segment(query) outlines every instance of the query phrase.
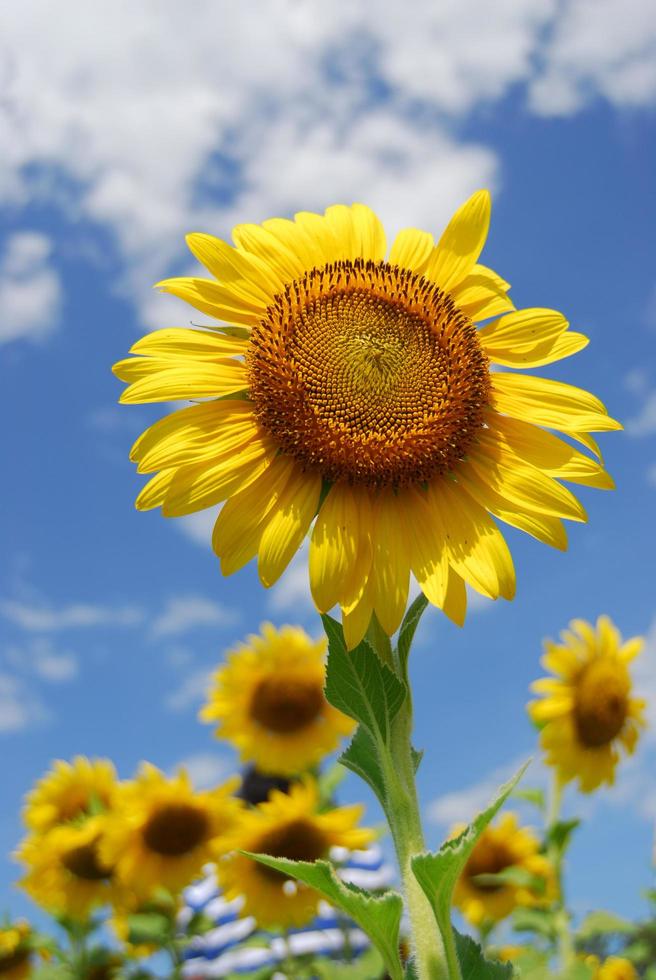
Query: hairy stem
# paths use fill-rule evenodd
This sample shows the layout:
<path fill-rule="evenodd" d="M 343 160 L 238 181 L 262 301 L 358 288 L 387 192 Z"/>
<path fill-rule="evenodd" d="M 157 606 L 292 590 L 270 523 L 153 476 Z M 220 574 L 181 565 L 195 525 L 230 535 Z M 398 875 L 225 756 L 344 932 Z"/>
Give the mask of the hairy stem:
<path fill-rule="evenodd" d="M 563 850 L 551 837 L 547 852 L 547 856 L 554 870 L 557 888 L 558 912 L 556 917 L 558 957 L 564 974 L 571 967 L 574 961 L 574 950 L 570 924 L 570 919 L 566 909 L 563 876 Z M 546 821 L 547 834 L 553 831 L 560 818 L 563 790 L 563 783 L 555 772 L 552 781 L 550 791 Z"/>

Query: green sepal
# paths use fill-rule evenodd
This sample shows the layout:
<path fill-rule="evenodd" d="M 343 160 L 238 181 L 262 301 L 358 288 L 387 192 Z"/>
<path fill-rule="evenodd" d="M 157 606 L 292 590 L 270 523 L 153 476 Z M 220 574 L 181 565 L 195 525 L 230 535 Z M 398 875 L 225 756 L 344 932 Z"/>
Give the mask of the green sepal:
<path fill-rule="evenodd" d="M 541 812 L 545 812 L 546 808 L 546 803 L 545 794 L 543 790 L 537 787 L 529 787 L 525 788 L 517 788 L 511 795 L 512 798 L 532 804 Z"/>
<path fill-rule="evenodd" d="M 547 848 L 554 848 L 560 856 L 564 854 L 571 840 L 573 832 L 579 827 L 581 820 L 577 818 L 565 821 L 559 821 L 553 824 L 548 828 L 546 836 L 546 842 Z"/>
<path fill-rule="evenodd" d="M 408 694 L 406 686 L 387 665 L 382 662 L 365 639 L 351 651 L 347 650 L 341 625 L 328 615 L 323 615 L 322 619 L 329 643 L 325 693 L 328 702 L 364 726 L 376 740 L 380 739 L 385 744 L 389 743 L 392 723 Z"/>
<path fill-rule="evenodd" d="M 516 975 L 511 964 L 491 961 L 487 960 L 479 944 L 474 941 L 470 936 L 462 935 L 454 929 L 454 935 L 460 968 L 462 980 L 511 980 Z"/>
<path fill-rule="evenodd" d="M 607 934 L 615 934 L 630 935 L 636 930 L 635 925 L 611 912 L 603 910 L 597 910 L 588 914 L 581 923 L 577 931 L 577 939 L 585 941 L 594 937 Z"/>
<path fill-rule="evenodd" d="M 426 853 L 415 856 L 412 860 L 412 869 L 416 879 L 429 900 L 442 935 L 448 934 L 454 888 L 480 836 L 504 803 L 528 767 L 528 761 L 512 779 L 502 786 L 497 795 L 486 809 L 457 837 L 444 843 L 437 853 Z"/>
<path fill-rule="evenodd" d="M 373 738 L 364 727 L 359 725 L 349 745 L 340 757 L 339 762 L 368 783 L 384 808 L 386 807 L 386 795 L 377 746 Z"/>
<path fill-rule="evenodd" d="M 420 594 L 412 603 L 406 613 L 402 622 L 399 632 L 397 646 L 398 656 L 403 676 L 406 674 L 407 664 L 412 642 L 421 617 L 428 605 L 428 601 L 424 595 Z"/>
<path fill-rule="evenodd" d="M 337 875 L 332 864 L 322 860 L 313 862 L 295 861 L 242 851 L 247 856 L 292 878 L 298 879 L 314 889 L 353 920 L 369 937 L 382 956 L 392 980 L 402 980 L 403 974 L 399 952 L 399 934 L 403 905 L 401 895 L 391 889 L 379 894 L 373 894 L 341 880 Z"/>
<path fill-rule="evenodd" d="M 149 945 L 162 946 L 170 942 L 172 934 L 172 923 L 170 917 L 161 913 L 153 911 L 151 912 L 139 912 L 131 914 L 127 917 L 128 931 L 128 942 L 134 945 L 148 944 Z"/>

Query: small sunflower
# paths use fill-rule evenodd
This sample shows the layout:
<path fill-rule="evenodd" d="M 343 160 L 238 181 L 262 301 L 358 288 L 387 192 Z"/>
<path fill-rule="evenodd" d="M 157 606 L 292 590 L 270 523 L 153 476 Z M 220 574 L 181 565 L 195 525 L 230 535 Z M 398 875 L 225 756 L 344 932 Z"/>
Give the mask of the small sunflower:
<path fill-rule="evenodd" d="M 174 278 L 158 285 L 224 324 L 208 329 L 165 328 L 140 339 L 113 371 L 129 385 L 120 398 L 123 403 L 202 401 L 160 419 L 139 438 L 130 453 L 140 472 L 155 474 L 136 499 L 139 510 L 161 506 L 165 516 L 183 516 L 226 501 L 214 528 L 213 546 L 227 575 L 257 556 L 261 581 L 267 588 L 279 579 L 312 526 L 309 556 L 310 591 L 320 612 L 341 605 L 347 642 L 352 647 L 366 632 L 373 610 L 388 635 L 396 631 L 405 612 L 411 572 L 428 599 L 458 623 L 465 621 L 465 582 L 487 597 L 512 599 L 516 583 L 512 558 L 493 516 L 559 549 L 567 547 L 563 519 L 586 521 L 585 510 L 560 480 L 603 488 L 614 485 L 598 461 L 545 429 L 557 429 L 599 456 L 592 432 L 621 428 L 596 397 L 570 384 L 491 368 L 527 369 L 549 364 L 578 352 L 589 342 L 556 311 L 538 308 L 514 311 L 505 280 L 478 261 L 490 222 L 490 194 L 479 190 L 456 212 L 436 245 L 431 234 L 413 228 L 399 232 L 387 254 L 384 229 L 375 214 L 362 204 L 330 206 L 323 216 L 301 211 L 293 221 L 274 219 L 233 229 L 234 247 L 205 233 L 188 235 L 188 246 L 214 278 Z"/>
<path fill-rule="evenodd" d="M 30 976 L 32 972 L 31 964 L 32 952 L 30 941 L 31 930 L 29 924 L 23 921 L 18 921 L 0 928 L 0 980 L 24 980 Z"/>
<path fill-rule="evenodd" d="M 533 721 L 542 726 L 540 739 L 548 764 L 556 768 L 562 782 L 578 779 L 581 792 L 591 792 L 604 782 L 612 786 L 622 746 L 628 755 L 634 751 L 644 719 L 645 700 L 633 697 L 629 664 L 641 651 L 644 639 L 636 637 L 623 643 L 619 632 L 607 616 L 600 616 L 595 626 L 582 620 L 571 621 L 569 630 L 561 634 L 562 644 L 546 642 L 542 666 L 558 676 L 536 680 L 530 687 L 543 698 L 529 703 L 528 710 Z"/>
<path fill-rule="evenodd" d="M 316 782 L 307 779 L 292 786 L 288 794 L 273 789 L 268 801 L 244 812 L 228 840 L 229 850 L 259 853 L 294 860 L 312 861 L 329 857 L 331 847 L 362 848 L 374 838 L 373 832 L 356 826 L 364 808 L 358 805 L 335 808 L 318 812 L 319 796 Z M 218 861 L 217 876 L 227 899 L 243 897 L 242 915 L 253 915 L 261 927 L 273 926 L 288 927 L 304 925 L 315 916 L 320 896 L 316 891 L 240 853 L 231 853 Z"/>
<path fill-rule="evenodd" d="M 493 924 L 507 917 L 516 907 L 536 905 L 554 896 L 555 882 L 552 869 L 547 859 L 539 853 L 541 843 L 530 829 L 519 826 L 517 816 L 513 813 L 505 813 L 497 824 L 488 826 L 478 840 L 458 881 L 454 895 L 454 903 L 460 910 L 469 923 L 477 927 L 487 924 Z M 534 889 L 524 884 L 487 882 L 478 876 L 497 874 L 511 868 L 517 868 L 527 872 L 543 882 L 543 889 Z M 464 829 L 464 825 L 453 828 L 452 835 L 456 835 Z"/>
<path fill-rule="evenodd" d="M 230 796 L 239 782 L 234 780 L 212 791 L 195 792 L 185 771 L 181 769 L 175 777 L 169 779 L 153 765 L 144 764 L 137 778 L 121 787 L 114 811 L 108 816 L 106 833 L 103 838 L 101 852 L 103 859 L 115 869 L 117 878 L 140 898 L 147 899 L 160 887 L 174 894 L 190 883 L 216 852 L 220 841 L 236 820 L 241 810 L 241 803 Z"/>
<path fill-rule="evenodd" d="M 101 856 L 100 847 L 106 827 L 106 815 L 88 818 L 84 823 L 58 826 L 44 834 L 32 834 L 23 841 L 16 854 L 17 859 L 29 869 L 19 884 L 35 902 L 51 912 L 84 921 L 93 908 L 116 900 L 118 890 L 111 863 Z"/>
<path fill-rule="evenodd" d="M 592 967 L 595 971 L 592 976 L 592 980 L 638 980 L 639 975 L 631 962 L 623 958 L 612 956 L 601 962 L 596 955 L 591 955 L 586 957 L 584 961 L 587 966 Z"/>
<path fill-rule="evenodd" d="M 112 763 L 105 759 L 90 759 L 77 755 L 71 763 L 61 760 L 55 760 L 50 771 L 41 778 L 27 795 L 23 815 L 24 823 L 34 832 L 45 832 L 61 824 L 89 815 L 98 809 L 105 810 L 111 807 L 117 784 L 116 772 Z"/>
<path fill-rule="evenodd" d="M 218 723 L 217 736 L 228 740 L 239 750 L 242 761 L 251 761 L 263 772 L 291 775 L 307 770 L 336 748 L 341 738 L 353 732 L 354 722 L 328 703 L 324 695 L 326 639 L 314 641 L 299 627 L 283 626 L 280 630 L 265 622 L 259 635 L 250 635 L 247 641 L 229 653 L 228 662 L 215 673 L 208 701 L 200 713 L 201 720 Z"/>

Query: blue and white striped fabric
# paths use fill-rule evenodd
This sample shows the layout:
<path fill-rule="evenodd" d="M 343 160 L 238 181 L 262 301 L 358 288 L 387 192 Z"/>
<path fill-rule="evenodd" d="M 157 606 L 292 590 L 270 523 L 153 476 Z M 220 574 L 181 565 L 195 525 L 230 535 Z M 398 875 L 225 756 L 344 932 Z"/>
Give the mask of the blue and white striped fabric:
<path fill-rule="evenodd" d="M 241 899 L 228 901 L 221 895 L 213 868 L 208 866 L 204 879 L 187 889 L 184 894 L 185 904 L 180 915 L 181 931 L 194 913 L 201 912 L 214 922 L 214 927 L 201 936 L 193 938 L 185 955 L 184 976 L 188 978 L 224 977 L 232 973 L 248 974 L 266 967 L 273 967 L 292 956 L 316 955 L 338 957 L 347 948 L 350 956 L 356 956 L 370 946 L 367 936 L 352 923 L 339 916 L 328 903 L 320 903 L 317 917 L 304 928 L 290 930 L 286 938 L 258 929 L 254 917 L 240 917 Z M 363 851 L 348 851 L 342 848 L 333 848 L 330 855 L 342 879 L 360 887 L 372 890 L 388 887 L 393 879 L 393 869 L 385 862 L 380 847 L 373 846 Z M 244 945 L 246 940 L 258 940 L 258 945 Z"/>

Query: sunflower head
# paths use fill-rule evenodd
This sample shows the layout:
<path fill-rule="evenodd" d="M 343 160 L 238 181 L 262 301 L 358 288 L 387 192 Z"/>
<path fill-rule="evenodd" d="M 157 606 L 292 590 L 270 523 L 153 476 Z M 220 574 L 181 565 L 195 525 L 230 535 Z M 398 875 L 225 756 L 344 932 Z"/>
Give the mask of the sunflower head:
<path fill-rule="evenodd" d="M 539 853 L 540 843 L 531 830 L 519 826 L 517 816 L 512 813 L 505 813 L 496 825 L 489 825 L 479 838 L 456 886 L 454 902 L 468 922 L 477 927 L 493 924 L 507 917 L 516 907 L 536 905 L 554 896 L 555 882 L 553 871 L 548 861 Z M 497 875 L 511 868 L 528 872 L 535 880 L 535 886 L 515 883 L 512 879 L 501 882 L 486 880 L 486 876 Z M 465 826 L 453 828 L 452 836 L 461 832 Z"/>
<path fill-rule="evenodd" d="M 624 958 L 612 956 L 601 962 L 598 957 L 594 955 L 585 957 L 584 963 L 594 970 L 591 980 L 638 980 L 639 975 L 631 962 Z"/>
<path fill-rule="evenodd" d="M 254 916 L 260 926 L 302 926 L 314 917 L 320 897 L 316 891 L 238 852 L 263 853 L 292 860 L 312 861 L 329 857 L 331 847 L 361 848 L 373 839 L 373 832 L 356 826 L 363 810 L 361 806 L 342 807 L 319 811 L 319 795 L 316 782 L 307 779 L 291 786 L 288 794 L 273 789 L 268 800 L 245 812 L 229 838 L 228 845 L 230 852 L 217 863 L 217 876 L 228 899 L 243 898 L 242 914 Z"/>
<path fill-rule="evenodd" d="M 224 837 L 232 827 L 240 812 L 241 804 L 231 795 L 238 784 L 238 780 L 231 780 L 223 786 L 211 791 L 195 792 L 184 769 L 170 779 L 150 764 L 144 764 L 137 778 L 121 787 L 114 810 L 107 820 L 107 830 L 102 842 L 101 854 L 106 862 L 115 867 L 116 877 L 140 899 L 149 900 L 160 887 L 176 894 L 200 872 L 203 866 L 220 847 Z"/>
<path fill-rule="evenodd" d="M 227 663 L 215 673 L 207 704 L 201 710 L 200 717 L 205 721 L 218 722 L 217 736 L 228 740 L 239 750 L 242 760 L 252 762 L 264 773 L 290 776 L 307 770 L 336 748 L 341 738 L 351 733 L 354 727 L 352 720 L 330 705 L 324 695 L 326 638 L 314 641 L 300 627 L 284 626 L 278 629 L 265 622 L 259 635 L 251 635 L 246 642 L 229 653 Z"/>
<path fill-rule="evenodd" d="M 140 472 L 154 474 L 136 501 L 141 510 L 160 505 L 165 516 L 182 516 L 225 501 L 214 530 L 213 546 L 227 575 L 257 556 L 261 582 L 268 587 L 279 579 L 310 529 L 309 572 L 312 595 L 320 612 L 341 606 L 347 643 L 353 647 L 363 636 L 374 612 L 389 635 L 399 627 L 406 605 L 411 572 L 428 599 L 462 624 L 466 606 L 465 582 L 489 598 L 513 598 L 515 569 L 495 517 L 557 548 L 567 547 L 563 519 L 585 521 L 584 509 L 559 480 L 606 488 L 613 486 L 598 460 L 597 444 L 588 433 L 620 428 L 597 398 L 574 386 L 513 371 L 540 367 L 576 353 L 588 343 L 558 312 L 538 307 L 515 312 L 505 280 L 479 261 L 490 222 L 490 195 L 482 189 L 459 208 L 436 244 L 429 233 L 413 228 L 400 231 L 388 252 L 383 225 L 364 204 L 330 206 L 323 215 L 301 212 L 291 221 L 275 219 L 234 228 L 232 245 L 204 233 L 187 236 L 190 249 L 212 276 L 170 279 L 158 285 L 220 322 L 208 329 L 164 329 L 142 338 L 113 370 L 128 386 L 120 400 L 125 403 L 187 399 L 199 402 L 156 422 L 132 447 Z M 581 453 L 569 437 L 592 453 Z M 544 430 L 560 430 L 565 440 Z"/>
<path fill-rule="evenodd" d="M 50 912 L 84 921 L 93 908 L 108 903 L 116 897 L 118 887 L 115 879 L 113 865 L 101 855 L 101 847 L 107 826 L 107 815 L 88 818 L 84 823 L 73 823 L 56 827 L 44 834 L 31 834 L 23 841 L 16 854 L 17 859 L 28 869 L 20 884 L 35 902 Z"/>
<path fill-rule="evenodd" d="M 19 920 L 0 928 L 0 980 L 24 980 L 32 974 L 32 958 L 31 929 L 27 922 Z"/>
<path fill-rule="evenodd" d="M 26 796 L 23 818 L 29 829 L 36 832 L 45 832 L 59 825 L 87 817 L 91 814 L 111 807 L 117 785 L 116 774 L 113 764 L 107 759 L 90 759 L 77 755 L 70 763 L 62 760 L 55 760 L 50 771 L 39 780 Z"/>
<path fill-rule="evenodd" d="M 277 790 L 284 793 L 289 793 L 291 783 L 290 778 L 278 775 L 263 773 L 253 765 L 249 765 L 243 770 L 240 786 L 236 794 L 239 798 L 251 806 L 255 806 L 268 800 L 272 791 Z"/>
<path fill-rule="evenodd" d="M 600 616 L 595 626 L 582 620 L 574 620 L 561 635 L 561 644 L 546 642 L 542 665 L 555 676 L 537 680 L 531 687 L 541 697 L 527 705 L 532 720 L 541 726 L 540 740 L 549 765 L 555 767 L 562 782 L 578 780 L 581 791 L 589 793 L 603 783 L 612 784 L 621 749 L 630 754 L 634 751 L 644 720 L 645 700 L 633 696 L 629 665 L 642 648 L 643 640 L 635 637 L 623 643 L 618 630 L 607 616 Z"/>

